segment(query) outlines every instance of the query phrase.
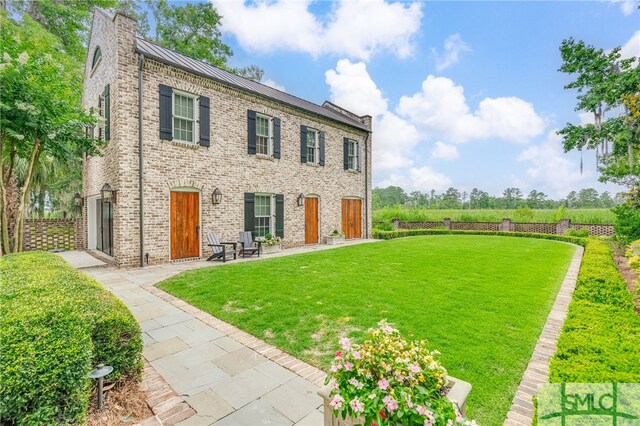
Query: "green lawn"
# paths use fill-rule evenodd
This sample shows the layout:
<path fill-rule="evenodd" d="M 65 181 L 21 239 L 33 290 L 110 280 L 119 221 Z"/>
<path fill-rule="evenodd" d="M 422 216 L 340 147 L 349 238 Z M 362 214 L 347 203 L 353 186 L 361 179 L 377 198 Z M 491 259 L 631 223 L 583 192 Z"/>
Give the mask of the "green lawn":
<path fill-rule="evenodd" d="M 483 425 L 497 425 L 502 423 L 574 252 L 574 247 L 563 243 L 533 239 L 486 236 L 445 235 L 406 238 L 240 264 L 234 264 L 186 272 L 161 283 L 159 287 L 220 318 L 325 370 L 337 346 L 337 339 L 345 334 L 359 339 L 367 328 L 386 318 L 405 333 L 430 340 L 434 348 L 442 351 L 442 361 L 452 375 L 472 383 L 474 387 L 469 399 L 469 414 Z"/>

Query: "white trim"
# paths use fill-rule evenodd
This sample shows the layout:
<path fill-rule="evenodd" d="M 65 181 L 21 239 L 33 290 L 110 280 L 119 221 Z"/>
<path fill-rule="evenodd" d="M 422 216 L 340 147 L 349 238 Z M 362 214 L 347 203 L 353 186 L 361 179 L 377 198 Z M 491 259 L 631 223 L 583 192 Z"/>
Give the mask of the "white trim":
<path fill-rule="evenodd" d="M 275 193 L 265 193 L 256 192 L 254 195 L 254 228 L 255 226 L 255 222 L 258 217 L 269 217 L 267 216 L 256 216 L 256 208 L 257 204 L 255 201 L 256 197 L 260 196 L 264 197 L 266 196 L 270 197 L 270 215 L 269 228 L 268 233 L 275 236 L 275 223 L 276 219 L 275 208 Z"/>
<path fill-rule="evenodd" d="M 87 196 L 85 202 L 87 206 L 87 249 L 97 251 L 97 241 L 96 237 L 97 233 L 96 213 L 96 205 L 95 201 L 100 198 L 100 195 L 93 196 Z"/>
<path fill-rule="evenodd" d="M 183 143 L 196 145 L 199 144 L 199 96 L 177 89 L 172 89 L 172 108 L 171 115 L 172 137 L 174 141 Z M 193 120 L 187 117 L 175 115 L 175 104 L 176 106 L 175 97 L 176 95 L 193 99 L 194 107 Z M 193 141 L 182 140 L 177 138 L 175 133 L 176 129 L 175 122 L 175 118 L 194 122 L 193 123 Z"/>
<path fill-rule="evenodd" d="M 274 140 L 273 121 L 274 117 L 262 113 L 256 112 L 256 155 L 260 156 L 273 157 L 274 153 Z M 267 120 L 268 122 L 267 150 L 267 154 L 261 153 L 258 152 L 257 143 L 257 137 L 265 137 L 262 135 L 258 135 L 257 128 L 258 128 L 257 123 L 257 118 L 262 118 Z"/>
<path fill-rule="evenodd" d="M 320 132 L 318 129 L 307 127 L 307 140 L 305 146 L 307 150 L 306 155 L 307 153 L 307 164 L 312 164 L 319 165 L 320 150 L 319 141 Z M 309 155 L 308 154 L 309 147 L 308 142 L 308 138 L 309 132 L 313 132 L 315 135 L 314 155 L 314 161 L 310 162 L 308 159 Z"/>

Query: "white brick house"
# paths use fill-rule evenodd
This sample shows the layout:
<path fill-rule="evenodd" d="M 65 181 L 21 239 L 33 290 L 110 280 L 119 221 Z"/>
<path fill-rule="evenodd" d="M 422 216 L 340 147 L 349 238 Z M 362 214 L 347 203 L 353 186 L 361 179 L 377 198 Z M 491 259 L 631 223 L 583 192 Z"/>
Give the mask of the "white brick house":
<path fill-rule="evenodd" d="M 333 229 L 341 229 L 348 238 L 367 238 L 371 230 L 371 116 L 360 117 L 328 102 L 320 106 L 166 49 L 136 36 L 136 21 L 123 14 L 114 14 L 96 8 L 89 42 L 83 99 L 84 107 L 98 109 L 105 119 L 104 128 L 95 131 L 95 135 L 104 139 L 103 156 L 85 158 L 83 173 L 83 190 L 88 248 L 109 254 L 119 266 L 131 266 L 166 262 L 179 259 L 207 257 L 211 252 L 205 240 L 207 232 L 215 232 L 224 240 L 237 240 L 239 231 L 248 230 L 259 236 L 268 232 L 282 237 L 284 247 L 321 243 Z M 107 184 L 116 194 L 110 203 L 102 199 L 101 190 Z M 219 204 L 212 203 L 212 194 L 217 187 L 223 198 Z"/>

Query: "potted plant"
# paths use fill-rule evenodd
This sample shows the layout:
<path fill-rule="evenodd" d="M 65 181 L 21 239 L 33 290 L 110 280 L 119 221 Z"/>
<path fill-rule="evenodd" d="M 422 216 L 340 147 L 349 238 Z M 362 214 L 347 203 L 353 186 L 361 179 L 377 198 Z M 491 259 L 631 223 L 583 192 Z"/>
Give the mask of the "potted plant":
<path fill-rule="evenodd" d="M 326 243 L 329 245 L 336 245 L 344 243 L 344 234 L 340 231 L 338 229 L 334 229 L 329 236 L 326 237 Z"/>
<path fill-rule="evenodd" d="M 261 254 L 268 254 L 277 252 L 281 251 L 281 238 L 277 236 L 267 233 L 263 239 L 261 239 L 261 244 L 260 246 Z"/>
<path fill-rule="evenodd" d="M 337 351 L 324 386 L 318 393 L 324 400 L 324 426 L 342 426 L 363 425 L 367 426 L 398 425 L 452 426 L 457 425 L 476 425 L 475 421 L 464 420 L 465 401 L 471 389 L 470 384 L 448 376 L 446 370 L 438 360 L 439 352 L 427 349 L 427 340 L 406 341 L 387 321 L 380 321 L 376 329 L 369 329 L 363 344 L 356 344 L 347 338 L 340 339 L 341 350 Z"/>

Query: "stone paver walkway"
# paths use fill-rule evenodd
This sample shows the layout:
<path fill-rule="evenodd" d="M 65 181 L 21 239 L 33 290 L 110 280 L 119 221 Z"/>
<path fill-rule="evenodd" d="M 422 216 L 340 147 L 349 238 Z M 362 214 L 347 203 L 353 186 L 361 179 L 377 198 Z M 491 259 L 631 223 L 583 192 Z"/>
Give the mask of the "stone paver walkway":
<path fill-rule="evenodd" d="M 143 333 L 144 357 L 181 397 L 196 411 L 195 415 L 178 424 L 184 425 L 309 425 L 323 425 L 322 400 L 316 393 L 325 376 L 321 371 L 214 317 L 156 288 L 155 284 L 180 272 L 203 267 L 220 266 L 222 262 L 194 261 L 168 264 L 128 270 L 105 266 L 85 268 L 83 262 L 75 262 L 75 266 L 80 267 L 126 304 L 139 322 Z M 260 259 L 334 248 L 339 246 L 319 245 L 286 250 Z M 65 259 L 78 259 L 84 256 L 66 254 Z M 234 263 L 258 260 L 256 259 L 237 259 Z M 373 240 L 361 240 L 350 244 L 366 243 Z"/>
<path fill-rule="evenodd" d="M 554 304 L 533 352 L 532 356 L 514 397 L 513 402 L 503 426 L 531 426 L 534 415 L 534 408 L 532 398 L 544 384 L 548 383 L 549 371 L 549 363 L 556 350 L 556 342 L 561 332 L 571 298 L 575 288 L 584 250 L 582 246 L 577 247 Z"/>

